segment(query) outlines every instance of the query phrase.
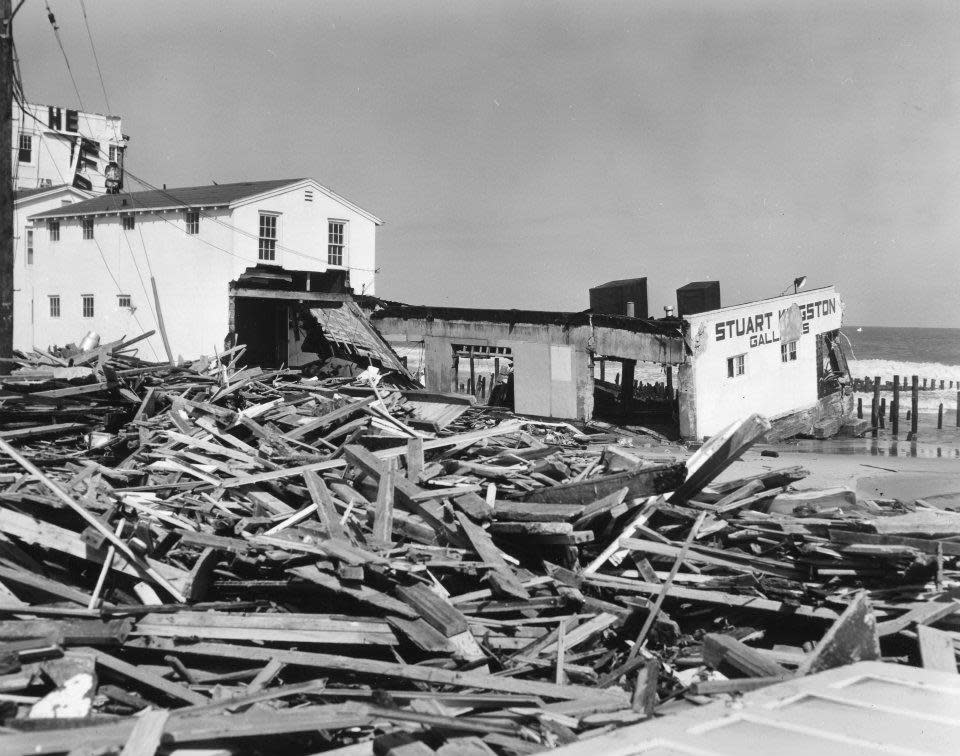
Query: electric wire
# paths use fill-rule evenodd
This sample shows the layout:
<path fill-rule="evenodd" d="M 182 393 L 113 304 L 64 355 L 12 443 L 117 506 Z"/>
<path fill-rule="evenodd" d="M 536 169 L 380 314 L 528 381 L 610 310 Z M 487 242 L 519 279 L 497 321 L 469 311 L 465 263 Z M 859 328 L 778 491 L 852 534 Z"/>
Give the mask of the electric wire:
<path fill-rule="evenodd" d="M 102 89 L 106 106 L 107 113 L 111 112 L 111 108 L 108 97 L 101 68 L 93 39 L 85 6 L 84 0 L 80 0 L 80 5 L 87 33 Z"/>
<path fill-rule="evenodd" d="M 48 18 L 61 51 L 80 106 L 81 112 L 86 110 L 83 104 L 79 89 L 71 67 L 70 62 L 63 44 L 56 18 L 50 7 L 49 2 L 45 2 Z"/>

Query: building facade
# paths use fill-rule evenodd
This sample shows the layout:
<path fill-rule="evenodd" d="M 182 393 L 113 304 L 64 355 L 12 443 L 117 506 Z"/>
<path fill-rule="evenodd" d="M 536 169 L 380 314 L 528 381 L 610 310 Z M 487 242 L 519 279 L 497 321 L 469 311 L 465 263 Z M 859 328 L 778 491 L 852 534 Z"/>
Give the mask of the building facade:
<path fill-rule="evenodd" d="M 773 421 L 799 413 L 815 410 L 821 400 L 838 395 L 837 373 L 847 371 L 836 342 L 842 321 L 843 303 L 833 286 L 685 316 L 690 355 L 679 371 L 680 434 L 685 438 L 700 439 L 715 434 L 731 423 L 756 412 Z"/>
<path fill-rule="evenodd" d="M 373 293 L 376 228 L 382 221 L 311 179 L 286 179 L 105 195 L 31 215 L 34 249 L 29 276 L 34 285 L 15 293 L 15 309 L 35 312 L 30 333 L 15 324 L 15 349 L 77 343 L 90 330 L 106 341 L 159 329 L 154 291 L 155 287 L 173 356 L 191 358 L 221 350 L 232 328 L 231 284 L 256 267 L 265 265 L 306 289 L 328 287 Z M 158 333 L 139 352 L 146 359 L 164 359 L 164 348 Z"/>
<path fill-rule="evenodd" d="M 126 149 L 129 138 L 122 133 L 121 117 L 90 113 L 54 106 L 27 103 L 23 109 L 14 101 L 12 117 L 12 161 L 15 190 L 27 190 L 45 188 L 65 184 L 99 194 L 105 192 L 105 168 L 112 162 L 122 168 Z"/>

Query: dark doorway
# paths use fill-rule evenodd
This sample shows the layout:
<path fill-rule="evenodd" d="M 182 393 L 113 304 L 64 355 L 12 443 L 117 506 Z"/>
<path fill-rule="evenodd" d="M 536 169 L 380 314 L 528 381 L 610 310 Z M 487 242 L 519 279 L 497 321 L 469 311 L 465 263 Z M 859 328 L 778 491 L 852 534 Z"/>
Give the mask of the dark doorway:
<path fill-rule="evenodd" d="M 289 302 L 283 300 L 263 299 L 247 297 L 237 297 L 235 301 L 235 321 L 236 343 L 246 345 L 246 351 L 241 362 L 247 366 L 258 366 L 264 368 L 277 368 L 286 364 L 288 357 L 288 318 Z"/>

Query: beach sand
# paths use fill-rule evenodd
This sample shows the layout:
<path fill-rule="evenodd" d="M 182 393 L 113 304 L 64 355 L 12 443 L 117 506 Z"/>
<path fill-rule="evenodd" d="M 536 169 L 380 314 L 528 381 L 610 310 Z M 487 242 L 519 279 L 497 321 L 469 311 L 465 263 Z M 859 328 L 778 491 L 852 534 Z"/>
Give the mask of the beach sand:
<path fill-rule="evenodd" d="M 795 443 L 757 446 L 747 452 L 719 477 L 719 481 L 732 480 L 773 470 L 799 465 L 810 471 L 810 475 L 793 486 L 798 490 L 818 489 L 842 486 L 855 490 L 861 498 L 894 498 L 909 502 L 921 497 L 933 506 L 947 507 L 960 506 L 960 456 L 919 456 L 920 448 L 927 448 L 927 442 L 918 443 L 918 456 L 892 456 L 873 453 L 869 444 L 842 448 L 840 453 L 834 453 L 833 445 L 841 442 L 819 442 L 827 451 Z M 779 457 L 764 457 L 759 453 L 765 449 L 778 451 Z"/>

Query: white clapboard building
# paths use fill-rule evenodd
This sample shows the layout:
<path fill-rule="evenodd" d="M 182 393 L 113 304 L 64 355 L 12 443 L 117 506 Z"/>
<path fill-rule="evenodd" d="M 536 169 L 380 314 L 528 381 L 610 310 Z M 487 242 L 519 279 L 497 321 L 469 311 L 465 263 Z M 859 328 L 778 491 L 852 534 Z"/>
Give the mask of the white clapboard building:
<path fill-rule="evenodd" d="M 157 298 L 173 356 L 195 357 L 222 349 L 225 339 L 232 336 L 234 305 L 231 283 L 269 279 L 273 288 L 315 293 L 321 291 L 374 294 L 375 244 L 378 218 L 310 178 L 300 178 L 212 185 L 104 195 L 38 211 L 27 218 L 32 250 L 18 257 L 15 279 L 15 349 L 78 343 L 89 330 L 108 341 L 158 328 Z M 166 357 L 159 334 L 141 346 L 141 355 L 147 359 Z M 257 301 L 246 286 L 248 322 L 257 322 Z M 263 299 L 264 313 L 275 316 Z"/>

